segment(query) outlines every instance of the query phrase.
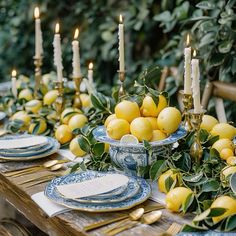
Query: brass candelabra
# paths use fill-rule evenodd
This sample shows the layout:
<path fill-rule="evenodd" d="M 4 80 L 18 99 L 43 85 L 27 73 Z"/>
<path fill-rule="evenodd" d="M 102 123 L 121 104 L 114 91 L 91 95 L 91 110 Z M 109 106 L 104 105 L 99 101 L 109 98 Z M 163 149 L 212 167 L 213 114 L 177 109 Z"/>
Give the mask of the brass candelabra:
<path fill-rule="evenodd" d="M 80 96 L 80 87 L 82 79 L 82 75 L 81 77 L 75 77 L 73 78 L 75 85 L 75 95 L 73 105 L 74 108 L 76 108 L 80 109 L 82 106 L 82 102 Z"/>
<path fill-rule="evenodd" d="M 184 128 L 188 131 L 191 131 L 192 129 L 193 128 L 191 123 L 189 110 L 192 109 L 193 103 L 193 101 L 192 94 L 187 94 L 183 92 L 185 91 L 181 90 L 180 92 L 182 95 L 182 101 L 184 106 L 184 110 L 183 114 L 184 118 L 183 123 Z"/>
<path fill-rule="evenodd" d="M 191 119 L 191 123 L 194 131 L 194 141 L 191 146 L 190 150 L 190 154 L 194 161 L 199 165 L 201 160 L 203 151 L 200 141 L 200 127 L 202 120 L 202 118 L 204 114 L 206 111 L 204 110 L 201 111 L 203 112 L 196 113 L 195 114 L 193 109 L 189 111 Z"/>
<path fill-rule="evenodd" d="M 119 98 L 125 95 L 124 83 L 125 79 L 125 72 L 123 71 L 118 71 L 119 75 L 119 79 L 121 83 L 119 90 Z"/>
<path fill-rule="evenodd" d="M 64 106 L 64 90 L 63 81 L 57 81 L 56 84 L 55 88 L 56 88 L 58 92 L 58 96 L 55 102 L 55 107 L 57 114 L 57 120 L 58 118 L 57 126 L 61 125 L 60 124 L 60 120 L 61 114 L 63 110 Z"/>
<path fill-rule="evenodd" d="M 38 98 L 38 91 L 40 87 L 40 83 L 42 78 L 41 70 L 42 62 L 42 58 L 41 56 L 39 57 L 34 57 L 35 73 L 35 80 L 34 95 L 35 98 Z"/>

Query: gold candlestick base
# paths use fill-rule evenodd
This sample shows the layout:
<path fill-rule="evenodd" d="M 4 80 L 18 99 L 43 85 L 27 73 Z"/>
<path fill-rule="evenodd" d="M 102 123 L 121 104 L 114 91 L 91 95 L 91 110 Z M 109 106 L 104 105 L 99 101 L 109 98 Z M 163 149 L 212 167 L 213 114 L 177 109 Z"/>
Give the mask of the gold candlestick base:
<path fill-rule="evenodd" d="M 119 91 L 119 98 L 120 98 L 125 95 L 124 83 L 125 79 L 125 72 L 123 71 L 118 71 L 119 75 L 119 79 L 121 83 L 121 85 Z"/>
<path fill-rule="evenodd" d="M 199 165 L 202 158 L 203 149 L 202 148 L 200 141 L 200 136 L 199 130 L 200 132 L 200 127 L 202 120 L 202 118 L 204 114 L 206 111 L 204 110 L 203 109 L 201 113 L 194 113 L 194 110 L 190 110 L 189 112 L 191 117 L 191 122 L 193 129 L 195 133 L 194 134 L 194 141 L 191 146 L 190 150 L 190 154 L 192 158 L 195 162 L 198 166 Z"/>
<path fill-rule="evenodd" d="M 34 92 L 34 96 L 37 100 L 38 96 L 38 91 L 40 87 L 40 83 L 42 79 L 41 69 L 42 63 L 42 57 L 37 58 L 35 57 L 34 57 L 35 73 L 35 83 Z"/>
<path fill-rule="evenodd" d="M 75 92 L 76 90 L 73 104 L 74 109 L 75 108 L 81 109 L 82 107 L 82 102 L 80 96 L 80 85 L 82 80 L 82 76 L 80 77 L 75 77 L 73 78 L 75 85 Z"/>
<path fill-rule="evenodd" d="M 184 106 L 184 110 L 183 115 L 184 116 L 183 125 L 184 127 L 188 132 L 192 130 L 192 128 L 193 128 L 191 123 L 190 118 L 189 110 L 192 109 L 193 103 L 193 101 L 192 94 L 187 94 L 183 92 L 185 91 L 181 90 L 180 92 L 182 95 L 182 101 Z"/>
<path fill-rule="evenodd" d="M 58 82 L 57 80 L 55 88 L 58 90 L 58 96 L 54 104 L 55 105 L 56 113 L 57 111 L 57 116 L 58 120 L 56 126 L 58 127 L 60 124 L 60 120 L 61 114 L 63 110 L 64 106 L 64 88 L 63 83 L 62 81 Z"/>

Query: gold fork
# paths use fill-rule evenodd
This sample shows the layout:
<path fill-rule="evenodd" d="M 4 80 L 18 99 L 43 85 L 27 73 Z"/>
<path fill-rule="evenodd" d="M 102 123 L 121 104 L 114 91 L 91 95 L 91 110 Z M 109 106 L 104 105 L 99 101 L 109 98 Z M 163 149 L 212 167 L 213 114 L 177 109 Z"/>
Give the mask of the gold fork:
<path fill-rule="evenodd" d="M 173 236 L 177 234 L 181 231 L 182 227 L 181 225 L 175 222 L 174 223 L 173 222 L 169 228 L 168 228 L 166 232 L 162 233 L 161 236 Z"/>

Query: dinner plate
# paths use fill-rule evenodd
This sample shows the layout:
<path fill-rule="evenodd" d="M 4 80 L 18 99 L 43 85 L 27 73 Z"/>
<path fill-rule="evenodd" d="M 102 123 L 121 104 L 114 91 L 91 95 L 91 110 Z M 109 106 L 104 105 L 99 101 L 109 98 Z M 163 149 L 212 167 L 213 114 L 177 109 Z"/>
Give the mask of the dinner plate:
<path fill-rule="evenodd" d="M 140 187 L 139 191 L 134 196 L 123 201 L 117 202 L 92 203 L 82 203 L 76 200 L 66 198 L 60 194 L 57 190 L 57 186 L 62 185 L 76 183 L 81 182 L 113 173 L 117 172 L 104 172 L 88 171 L 83 172 L 75 173 L 59 177 L 54 179 L 46 186 L 44 194 L 52 201 L 58 204 L 60 204 L 72 209 L 91 212 L 104 212 L 119 211 L 129 209 L 143 202 L 148 199 L 151 193 L 151 189 L 149 184 L 143 178 L 134 177 L 137 181 Z"/>
<path fill-rule="evenodd" d="M 56 139 L 49 137 L 47 137 L 51 139 L 52 144 L 53 144 L 51 148 L 43 152 L 44 153 L 35 154 L 28 156 L 4 156 L 0 155 L 0 159 L 2 160 L 15 161 L 25 161 L 38 159 L 46 157 L 55 153 L 60 149 L 60 145 L 58 141 Z"/>

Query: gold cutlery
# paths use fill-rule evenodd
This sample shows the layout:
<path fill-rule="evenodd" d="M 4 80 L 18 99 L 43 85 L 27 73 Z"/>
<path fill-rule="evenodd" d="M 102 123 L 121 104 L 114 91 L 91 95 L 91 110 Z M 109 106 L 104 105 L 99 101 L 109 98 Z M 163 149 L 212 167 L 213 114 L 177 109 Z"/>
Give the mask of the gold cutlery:
<path fill-rule="evenodd" d="M 49 174 L 51 175 L 47 175 L 39 177 L 29 179 L 22 181 L 16 184 L 22 185 L 36 181 L 38 181 L 50 178 L 56 177 L 59 175 L 55 175 Z"/>
<path fill-rule="evenodd" d="M 34 187 L 32 186 L 38 185 L 43 183 L 48 182 L 54 178 L 55 177 L 57 176 L 52 176 L 54 177 L 48 177 L 40 180 L 32 183 L 28 185 L 24 186 L 27 188 Z"/>
<path fill-rule="evenodd" d="M 171 225 L 167 230 L 167 231 L 159 235 L 164 236 L 173 236 L 177 234 L 181 231 L 182 227 L 181 225 L 175 222 L 171 224 Z"/>
<path fill-rule="evenodd" d="M 119 233 L 132 228 L 141 223 L 144 224 L 148 225 L 152 224 L 156 222 L 160 219 L 162 215 L 162 211 L 158 210 L 157 211 L 153 211 L 144 215 L 143 216 L 140 222 L 138 221 L 134 221 L 130 222 L 127 224 L 119 228 L 113 230 L 106 235 L 113 236 Z"/>
<path fill-rule="evenodd" d="M 128 218 L 123 220 L 122 220 L 115 225 L 107 229 L 103 230 L 104 231 L 102 232 L 106 234 L 122 225 L 123 224 L 129 221 L 129 220 L 133 221 L 137 221 L 138 220 L 143 216 L 144 212 L 144 208 L 140 208 L 136 209 L 130 213 Z"/>
<path fill-rule="evenodd" d="M 130 217 L 129 214 L 126 214 L 126 215 L 115 217 L 115 218 L 102 221 L 94 223 L 91 224 L 84 227 L 83 226 L 83 230 L 88 231 L 96 229 L 110 224 L 113 223 L 126 219 Z M 145 207 L 145 209 L 144 213 L 147 213 L 152 211 L 155 210 L 163 209 L 165 207 L 161 205 L 153 205 Z"/>

